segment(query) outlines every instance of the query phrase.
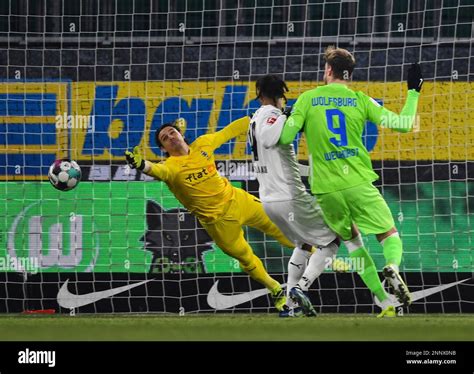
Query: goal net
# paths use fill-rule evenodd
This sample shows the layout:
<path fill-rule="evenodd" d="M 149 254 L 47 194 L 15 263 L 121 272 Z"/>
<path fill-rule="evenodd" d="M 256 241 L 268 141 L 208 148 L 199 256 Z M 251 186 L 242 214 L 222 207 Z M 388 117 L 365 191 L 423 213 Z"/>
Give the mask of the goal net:
<path fill-rule="evenodd" d="M 416 301 L 398 313 L 465 313 L 474 311 L 474 293 L 471 279 L 474 266 L 474 121 L 472 1 L 464 0 L 359 1 L 247 0 L 227 1 L 103 0 L 17 2 L 13 0 L 0 2 L 0 225 L 0 312 L 53 309 L 61 313 L 142 312 L 274 312 L 268 293 L 241 271 L 236 261 L 222 252 L 192 215 L 185 210 L 163 182 L 156 181 L 126 166 L 124 152 L 138 146 L 148 160 L 158 162 L 165 159 L 153 136 L 161 124 L 180 118 L 180 124 L 189 142 L 204 134 L 218 131 L 233 120 L 255 111 L 260 106 L 255 97 L 255 79 L 271 72 L 284 78 L 290 90 L 287 96 L 291 105 L 303 91 L 323 84 L 323 50 L 331 44 L 353 52 L 357 63 L 350 86 L 366 93 L 393 111 L 400 112 L 406 96 L 406 71 L 410 63 L 420 62 L 425 80 L 419 105 L 419 123 L 413 133 L 399 134 L 367 122 L 363 138 L 380 179 L 376 182 L 391 210 L 405 247 L 401 269 Z M 354 271 L 338 272 L 329 266 L 311 287 L 310 297 L 319 312 L 369 313 L 378 310 L 373 298 Z M 215 153 L 217 170 L 237 187 L 259 194 L 245 135 L 220 147 Z M 256 230 L 245 228 L 247 240 L 273 276 L 284 284 L 291 251 Z M 79 186 L 66 193 L 53 188 L 46 175 L 52 162 L 65 157 L 76 161 L 83 171 Z M 372 237 L 363 237 L 379 271 L 385 266 L 382 246 Z M 308 155 L 304 136 L 295 141 L 306 184 Z M 337 257 L 347 262 L 348 252 L 342 245 Z"/>

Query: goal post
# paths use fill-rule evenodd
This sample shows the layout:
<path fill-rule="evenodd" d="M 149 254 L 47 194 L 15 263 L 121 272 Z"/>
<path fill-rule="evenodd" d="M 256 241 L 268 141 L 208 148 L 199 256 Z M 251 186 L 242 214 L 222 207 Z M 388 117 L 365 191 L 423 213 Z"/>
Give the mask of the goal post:
<path fill-rule="evenodd" d="M 255 79 L 269 73 L 280 75 L 287 82 L 289 105 L 303 92 L 323 84 L 323 54 L 328 44 L 345 48 L 355 55 L 356 65 L 350 87 L 364 92 L 397 113 L 405 101 L 407 67 L 419 61 L 425 79 L 418 109 L 418 125 L 412 133 L 399 134 L 367 122 L 363 138 L 380 179 L 376 182 L 390 208 L 405 247 L 401 270 L 416 299 L 412 306 L 399 313 L 473 313 L 474 231 L 474 115 L 472 3 L 468 1 L 305 1 L 301 0 L 173 1 L 168 0 L 15 2 L 11 0 L 0 3 L 0 244 L 0 312 L 11 313 L 34 309 L 54 309 L 61 313 L 236 312 L 274 312 L 269 296 L 240 269 L 236 261 L 222 252 L 194 217 L 188 213 L 165 185 L 126 166 L 124 152 L 138 146 L 148 160 L 159 162 L 165 157 L 154 141 L 154 133 L 161 124 L 181 118 L 180 124 L 188 141 L 223 128 L 233 120 L 253 112 L 260 106 L 255 97 Z M 312 286 L 309 295 L 320 312 L 374 313 L 377 305 L 353 269 L 340 273 L 328 261 L 328 268 Z M 216 149 L 216 169 L 236 186 L 258 196 L 258 188 L 245 135 Z M 290 251 L 256 230 L 245 228 L 246 237 L 271 274 L 284 284 Z M 82 170 L 82 180 L 76 189 L 64 193 L 52 188 L 46 175 L 52 162 L 65 156 L 77 161 Z M 374 237 L 363 238 L 379 272 L 384 265 L 383 250 Z M 306 184 L 308 155 L 304 136 L 294 142 Z M 337 257 L 351 265 L 347 250 L 342 245 Z M 77 295 L 90 294 L 89 303 Z"/>

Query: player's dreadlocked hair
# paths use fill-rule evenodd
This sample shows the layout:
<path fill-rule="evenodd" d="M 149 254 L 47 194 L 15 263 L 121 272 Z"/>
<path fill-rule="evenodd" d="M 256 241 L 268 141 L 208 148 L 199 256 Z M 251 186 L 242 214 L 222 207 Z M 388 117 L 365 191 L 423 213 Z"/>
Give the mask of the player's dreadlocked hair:
<path fill-rule="evenodd" d="M 268 74 L 260 78 L 256 81 L 256 85 L 257 99 L 261 99 L 262 97 L 266 97 L 275 100 L 275 102 L 282 98 L 286 101 L 285 92 L 289 91 L 287 86 L 285 82 L 281 79 L 275 75 Z"/>

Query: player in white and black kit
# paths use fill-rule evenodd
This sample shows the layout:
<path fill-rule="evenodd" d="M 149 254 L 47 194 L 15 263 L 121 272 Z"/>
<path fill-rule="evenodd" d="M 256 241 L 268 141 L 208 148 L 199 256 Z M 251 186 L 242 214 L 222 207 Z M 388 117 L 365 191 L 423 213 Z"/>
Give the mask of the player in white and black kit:
<path fill-rule="evenodd" d="M 312 283 L 324 270 L 328 258 L 332 259 L 338 249 L 339 240 L 324 222 L 322 212 L 314 197 L 308 193 L 302 181 L 293 145 L 277 145 L 287 115 L 282 113 L 283 103 L 288 88 L 283 80 L 273 75 L 267 75 L 258 79 L 256 83 L 257 97 L 262 105 L 255 113 L 251 120 L 248 136 L 248 140 L 252 148 L 254 167 L 259 184 L 259 196 L 265 211 L 270 218 L 288 238 L 297 245 L 289 261 L 288 271 L 287 294 L 292 300 L 300 305 L 306 315 L 317 315 L 310 301 L 302 291 L 307 291 Z M 312 255 L 312 245 L 316 248 Z"/>

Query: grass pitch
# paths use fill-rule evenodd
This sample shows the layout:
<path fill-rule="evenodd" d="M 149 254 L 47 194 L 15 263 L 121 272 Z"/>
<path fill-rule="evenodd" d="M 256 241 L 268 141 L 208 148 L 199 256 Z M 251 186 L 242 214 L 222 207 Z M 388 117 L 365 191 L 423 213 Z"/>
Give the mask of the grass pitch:
<path fill-rule="evenodd" d="M 449 315 L 443 314 L 411 315 L 389 319 L 378 319 L 371 315 L 335 314 L 320 315 L 316 318 L 280 318 L 275 314 L 201 314 L 184 316 L 168 315 L 113 315 L 75 316 L 55 315 L 51 316 L 29 315 L 0 315 L 0 340 L 7 341 L 193 341 L 474 341 L 474 315 Z"/>

